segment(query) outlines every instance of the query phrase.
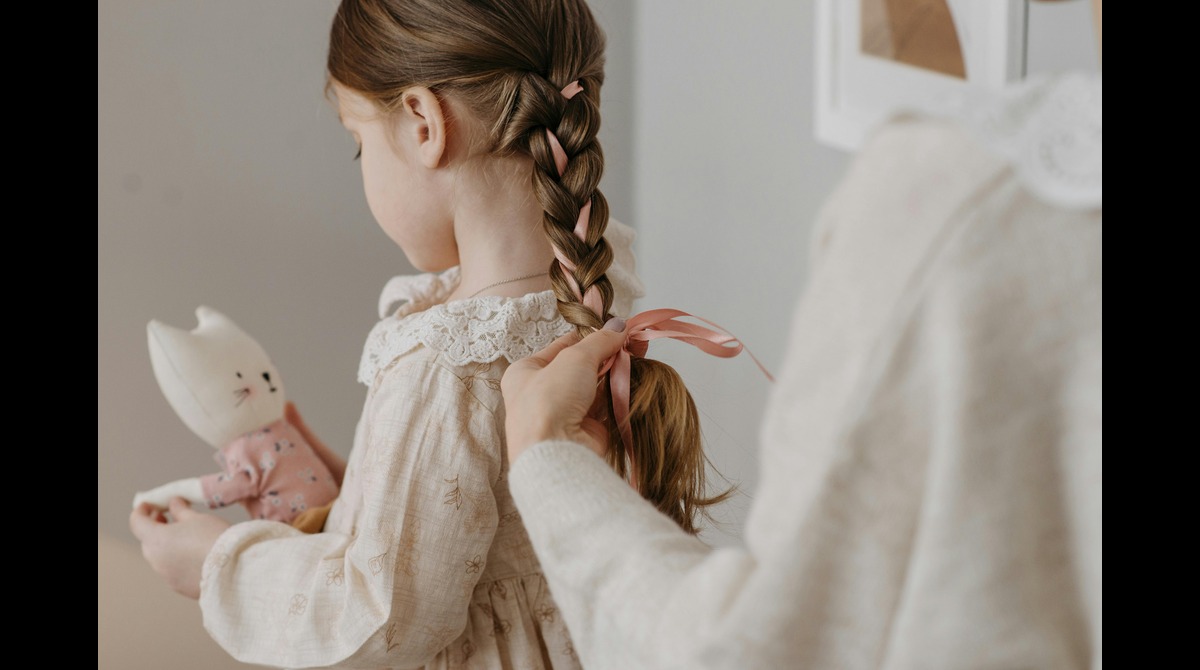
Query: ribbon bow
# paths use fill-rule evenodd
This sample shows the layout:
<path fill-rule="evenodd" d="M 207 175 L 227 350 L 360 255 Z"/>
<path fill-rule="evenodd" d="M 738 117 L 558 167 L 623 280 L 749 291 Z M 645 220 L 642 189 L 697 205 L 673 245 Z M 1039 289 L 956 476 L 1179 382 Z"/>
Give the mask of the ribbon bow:
<path fill-rule="evenodd" d="M 773 382 L 774 378 L 756 357 L 734 336 L 698 325 L 678 320 L 682 317 L 695 318 L 716 328 L 721 328 L 717 324 L 676 309 L 663 308 L 644 311 L 629 318 L 626 324 L 626 340 L 621 350 L 607 360 L 599 372 L 600 376 L 608 373 L 614 415 L 625 449 L 631 460 L 631 483 L 636 481 L 636 465 L 633 461 L 632 442 L 632 431 L 629 423 L 630 403 L 630 373 L 632 356 L 645 357 L 650 341 L 665 338 L 674 339 L 691 345 L 708 354 L 722 358 L 733 358 L 745 349 L 767 378 Z"/>

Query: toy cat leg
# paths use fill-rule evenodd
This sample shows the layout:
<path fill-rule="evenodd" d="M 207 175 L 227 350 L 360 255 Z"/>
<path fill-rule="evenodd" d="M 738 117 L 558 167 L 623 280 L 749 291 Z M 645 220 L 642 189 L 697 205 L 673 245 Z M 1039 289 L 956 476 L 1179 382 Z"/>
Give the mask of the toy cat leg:
<path fill-rule="evenodd" d="M 138 492 L 133 499 L 133 508 L 137 507 L 143 502 L 148 502 L 159 508 L 167 508 L 170 500 L 174 497 L 181 497 L 194 504 L 203 504 L 207 506 L 202 488 L 200 478 L 187 478 L 168 483 L 145 492 Z"/>

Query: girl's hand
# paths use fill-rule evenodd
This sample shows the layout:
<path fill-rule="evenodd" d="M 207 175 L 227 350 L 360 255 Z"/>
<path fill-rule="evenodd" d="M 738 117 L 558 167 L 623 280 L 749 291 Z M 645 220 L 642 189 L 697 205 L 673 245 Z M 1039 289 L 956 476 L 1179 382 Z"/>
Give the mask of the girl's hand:
<path fill-rule="evenodd" d="M 201 570 L 206 557 L 218 538 L 231 524 L 218 516 L 195 512 L 183 498 L 176 497 L 171 500 L 168 510 L 174 521 L 168 521 L 162 509 L 144 502 L 132 511 L 130 518 L 130 528 L 142 545 L 143 555 L 152 568 L 162 576 L 173 590 L 192 599 L 199 599 Z"/>
<path fill-rule="evenodd" d="M 538 442 L 554 439 L 570 440 L 585 445 L 603 458 L 607 450 L 608 432 L 602 420 L 607 403 L 602 391 L 607 391 L 597 373 L 606 360 L 618 352 L 625 342 L 624 319 L 612 319 L 601 329 L 581 340 L 573 333 L 561 337 L 536 354 L 513 363 L 503 375 L 501 387 L 506 409 L 507 446 L 510 464 L 514 463 L 521 453 Z"/>

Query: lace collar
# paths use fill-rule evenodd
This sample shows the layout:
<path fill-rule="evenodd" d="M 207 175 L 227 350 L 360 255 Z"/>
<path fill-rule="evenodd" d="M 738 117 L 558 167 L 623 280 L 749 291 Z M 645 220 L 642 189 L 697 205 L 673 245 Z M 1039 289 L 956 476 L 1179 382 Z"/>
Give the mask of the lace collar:
<path fill-rule="evenodd" d="M 1011 163 L 1018 176 L 1030 191 L 1043 200 L 1070 209 L 1094 209 L 1102 207 L 1102 77 L 1101 73 L 1065 72 L 1032 77 L 1001 91 L 979 88 L 969 89 L 945 101 L 947 114 L 955 117 L 988 147 Z"/>
<path fill-rule="evenodd" d="M 385 284 L 379 300 L 380 320 L 368 335 L 358 371 L 358 381 L 369 386 L 380 371 L 398 357 L 422 345 L 441 352 L 450 364 L 489 363 L 504 357 L 510 362 L 529 356 L 571 330 L 571 326 L 560 316 L 553 290 L 533 293 L 519 297 L 483 296 L 448 302 L 444 301 L 459 284 L 460 270 L 456 267 L 443 272 L 394 277 Z M 627 317 L 634 299 L 642 297 L 644 290 L 636 272 L 632 250 L 634 230 L 612 219 L 605 236 L 614 250 L 614 262 L 607 274 L 614 287 L 613 313 Z"/>

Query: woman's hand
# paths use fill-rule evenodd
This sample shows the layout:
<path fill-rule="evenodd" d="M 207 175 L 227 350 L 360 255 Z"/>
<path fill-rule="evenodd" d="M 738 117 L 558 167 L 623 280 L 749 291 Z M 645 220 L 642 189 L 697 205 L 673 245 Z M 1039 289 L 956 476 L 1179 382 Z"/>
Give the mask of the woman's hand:
<path fill-rule="evenodd" d="M 330 471 L 337 486 L 341 487 L 347 465 L 346 460 L 332 450 L 312 432 L 302 418 L 294 404 L 288 401 L 285 408 L 285 418 L 301 435 L 309 444 L 320 459 Z"/>
<path fill-rule="evenodd" d="M 601 329 L 581 340 L 573 333 L 561 337 L 536 354 L 513 363 L 503 375 L 501 387 L 506 409 L 507 446 L 510 464 L 515 462 L 521 453 L 538 442 L 554 439 L 570 440 L 585 445 L 603 457 L 607 450 L 608 432 L 602 420 L 607 403 L 600 391 L 606 389 L 597 373 L 604 363 L 620 350 L 625 340 L 625 322 L 621 319 L 612 319 Z"/>
<path fill-rule="evenodd" d="M 198 599 L 200 594 L 200 579 L 204 560 L 218 538 L 231 524 L 227 521 L 214 515 L 196 512 L 185 499 L 177 497 L 171 500 L 168 510 L 174 521 L 169 521 L 159 508 L 144 502 L 133 510 L 130 517 L 130 528 L 142 545 L 143 555 L 152 568 L 162 576 L 173 590 L 192 599 Z"/>

